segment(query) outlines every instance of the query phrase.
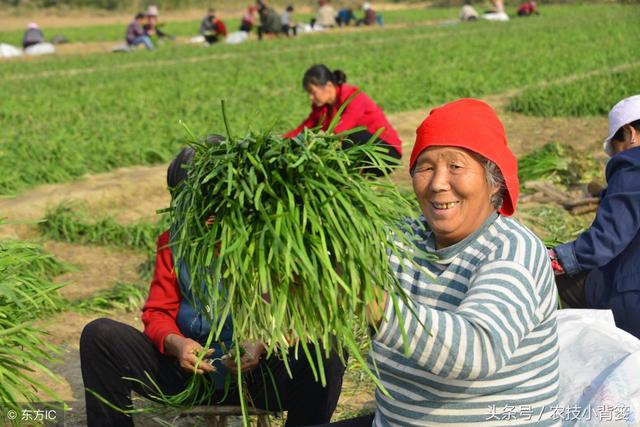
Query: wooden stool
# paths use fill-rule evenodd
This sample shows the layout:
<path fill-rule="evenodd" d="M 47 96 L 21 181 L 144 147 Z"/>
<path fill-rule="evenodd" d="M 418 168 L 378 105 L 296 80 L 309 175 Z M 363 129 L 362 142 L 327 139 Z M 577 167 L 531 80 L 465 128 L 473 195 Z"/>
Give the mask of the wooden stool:
<path fill-rule="evenodd" d="M 196 406 L 187 411 L 181 412 L 180 417 L 202 416 L 205 420 L 207 426 L 212 427 L 228 427 L 228 417 L 233 416 L 242 416 L 242 410 L 240 406 Z M 255 408 L 247 408 L 247 414 L 250 416 L 257 416 L 257 423 L 258 427 L 271 427 L 269 416 L 273 416 L 282 417 L 282 412 L 264 410 Z"/>

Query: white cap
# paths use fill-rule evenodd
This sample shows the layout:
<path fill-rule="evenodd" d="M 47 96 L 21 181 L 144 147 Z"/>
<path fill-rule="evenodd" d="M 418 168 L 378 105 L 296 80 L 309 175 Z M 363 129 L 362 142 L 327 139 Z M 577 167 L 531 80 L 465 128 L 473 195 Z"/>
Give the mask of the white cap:
<path fill-rule="evenodd" d="M 149 5 L 147 10 L 146 13 L 147 16 L 158 16 L 158 10 L 157 6 L 153 5 Z"/>
<path fill-rule="evenodd" d="M 362 9 L 366 11 L 367 10 L 371 9 L 371 6 L 369 2 L 365 2 L 364 4 L 363 2 Z"/>
<path fill-rule="evenodd" d="M 31 29 L 37 29 L 38 27 L 37 23 L 33 22 L 31 22 L 28 24 L 28 28 Z"/>
<path fill-rule="evenodd" d="M 611 157 L 615 154 L 612 147 L 611 140 L 617 131 L 625 125 L 640 119 L 640 95 L 634 95 L 618 102 L 610 111 L 608 115 L 609 135 L 603 144 L 604 151 Z"/>

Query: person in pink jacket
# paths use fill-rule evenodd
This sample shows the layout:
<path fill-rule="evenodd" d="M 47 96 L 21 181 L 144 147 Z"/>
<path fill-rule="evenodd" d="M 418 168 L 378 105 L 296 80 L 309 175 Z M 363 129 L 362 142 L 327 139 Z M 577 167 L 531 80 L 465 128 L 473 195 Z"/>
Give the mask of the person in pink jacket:
<path fill-rule="evenodd" d="M 326 131 L 335 115 L 346 102 L 347 104 L 340 117 L 333 133 L 337 133 L 359 127 L 365 128 L 350 135 L 343 140 L 342 148 L 345 149 L 368 142 L 378 131 L 382 130 L 376 140 L 376 144 L 385 148 L 385 152 L 391 159 L 400 160 L 402 153 L 402 143 L 397 133 L 387 119 L 382 109 L 368 96 L 357 87 L 346 83 L 347 78 L 345 73 L 340 70 L 331 71 L 325 64 L 315 64 L 305 72 L 302 83 L 304 89 L 308 92 L 312 105 L 311 113 L 299 126 L 285 134 L 285 138 L 293 138 L 306 128 L 320 128 Z M 380 175 L 380 171 L 371 170 L 375 175 Z"/>

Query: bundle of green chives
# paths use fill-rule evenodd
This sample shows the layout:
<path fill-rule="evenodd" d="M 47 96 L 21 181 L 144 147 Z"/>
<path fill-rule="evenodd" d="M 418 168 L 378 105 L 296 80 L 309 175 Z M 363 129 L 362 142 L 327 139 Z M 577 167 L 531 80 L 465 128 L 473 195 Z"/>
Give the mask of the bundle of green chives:
<path fill-rule="evenodd" d="M 6 414 L 10 409 L 21 413 L 21 408 L 28 407 L 34 402 L 42 399 L 37 392 L 43 392 L 53 400 L 61 401 L 55 392 L 35 377 L 35 372 L 44 373 L 54 380 L 59 379 L 44 365 L 53 361 L 57 349 L 46 342 L 43 330 L 33 325 L 32 321 L 57 309 L 62 300 L 56 290 L 61 287 L 51 282 L 50 277 L 65 271 L 65 266 L 58 262 L 36 245 L 10 240 L 1 240 L 0 245 L 0 412 Z M 19 417 L 14 423 L 19 423 Z"/>
<path fill-rule="evenodd" d="M 406 233 L 406 219 L 415 212 L 412 204 L 398 192 L 387 176 L 375 181 L 362 172 L 372 167 L 388 170 L 389 159 L 371 142 L 345 150 L 341 150 L 341 138 L 348 138 L 348 133 L 333 135 L 329 132 L 307 130 L 291 140 L 269 132 L 252 132 L 241 138 L 229 138 L 214 145 L 191 141 L 196 154 L 188 169 L 188 177 L 175 193 L 172 203 L 172 249 L 175 260 L 180 260 L 190 267 L 194 304 L 213 325 L 211 340 L 215 340 L 221 331 L 224 319 L 230 315 L 234 325 L 234 341 L 259 340 L 266 344 L 268 353 L 275 352 L 286 356 L 292 346 L 304 353 L 313 367 L 322 368 L 323 355 L 318 350 L 312 355 L 309 344 L 328 353 L 333 349 L 341 356 L 346 349 L 376 378 L 360 355 L 356 331 L 366 328 L 367 307 L 378 298 L 380 289 L 388 291 L 390 303 L 396 303 L 396 295 L 404 295 L 388 263 L 389 252 L 398 250 L 398 238 L 406 249 L 413 247 Z M 323 369 L 317 369 L 317 379 L 324 383 Z"/>

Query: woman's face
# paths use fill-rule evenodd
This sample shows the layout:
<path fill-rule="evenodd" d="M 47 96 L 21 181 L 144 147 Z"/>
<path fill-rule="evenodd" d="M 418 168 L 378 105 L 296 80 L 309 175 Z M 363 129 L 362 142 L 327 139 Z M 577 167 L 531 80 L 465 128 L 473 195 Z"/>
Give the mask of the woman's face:
<path fill-rule="evenodd" d="M 435 236 L 437 249 L 452 245 L 464 239 L 480 227 L 495 209 L 491 202 L 491 196 L 500 189 L 488 185 L 484 166 L 468 151 L 461 148 L 443 146 L 427 148 L 417 159 L 412 180 L 417 199 L 428 224 Z"/>
<path fill-rule="evenodd" d="M 624 139 L 620 140 L 612 139 L 611 144 L 613 150 L 615 154 L 617 154 L 623 151 L 639 146 L 639 142 L 638 140 L 639 136 L 638 133 L 634 127 L 626 124 L 623 128 L 624 130 Z"/>
<path fill-rule="evenodd" d="M 329 81 L 326 85 L 322 86 L 317 85 L 313 84 L 308 85 L 306 89 L 309 95 L 310 100 L 313 105 L 320 107 L 326 105 L 334 105 L 336 98 L 336 87 L 333 83 Z"/>

